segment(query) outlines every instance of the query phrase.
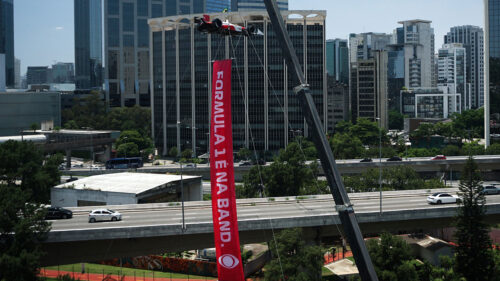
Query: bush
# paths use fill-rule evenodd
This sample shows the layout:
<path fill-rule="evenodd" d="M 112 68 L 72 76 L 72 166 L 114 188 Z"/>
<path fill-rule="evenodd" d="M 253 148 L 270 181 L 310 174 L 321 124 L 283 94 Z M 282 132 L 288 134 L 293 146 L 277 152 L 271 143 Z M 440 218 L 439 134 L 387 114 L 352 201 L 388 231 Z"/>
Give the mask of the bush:
<path fill-rule="evenodd" d="M 460 155 L 460 148 L 458 146 L 454 145 L 447 145 L 443 150 L 443 155 L 448 156 L 456 156 Z"/>
<path fill-rule="evenodd" d="M 500 143 L 495 143 L 491 145 L 485 150 L 485 154 L 488 155 L 500 155 Z"/>
<path fill-rule="evenodd" d="M 485 149 L 483 145 L 479 145 L 477 142 L 473 142 L 471 143 L 465 143 L 462 148 L 462 155 L 470 155 L 468 154 L 477 155 L 484 155 L 485 151 Z"/>

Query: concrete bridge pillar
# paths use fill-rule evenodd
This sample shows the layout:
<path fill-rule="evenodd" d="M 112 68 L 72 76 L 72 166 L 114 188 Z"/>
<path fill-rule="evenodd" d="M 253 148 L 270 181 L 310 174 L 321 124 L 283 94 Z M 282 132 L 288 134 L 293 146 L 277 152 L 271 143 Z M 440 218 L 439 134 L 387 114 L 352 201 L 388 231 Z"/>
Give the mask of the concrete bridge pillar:
<path fill-rule="evenodd" d="M 66 169 L 70 169 L 71 167 L 71 149 L 66 149 Z"/>

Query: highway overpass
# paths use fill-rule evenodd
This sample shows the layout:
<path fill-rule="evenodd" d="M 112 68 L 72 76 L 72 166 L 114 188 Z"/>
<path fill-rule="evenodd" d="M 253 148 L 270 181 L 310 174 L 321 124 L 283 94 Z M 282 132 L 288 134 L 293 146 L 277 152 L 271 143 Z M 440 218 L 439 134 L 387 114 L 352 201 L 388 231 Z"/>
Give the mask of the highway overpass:
<path fill-rule="evenodd" d="M 182 224 L 180 204 L 172 203 L 109 206 L 123 213 L 123 220 L 118 222 L 88 223 L 88 212 L 90 207 L 73 208 L 74 219 L 52 221 L 52 230 L 43 246 L 48 255 L 42 261 L 43 265 L 53 265 L 77 262 L 102 260 L 106 259 L 213 247 L 213 233 L 210 201 L 186 202 L 185 213 L 186 230 L 182 231 Z M 250 243 L 268 241 L 272 238 L 273 233 L 281 229 L 299 227 L 303 228 L 307 239 L 314 241 L 336 237 L 343 231 L 330 194 L 305 197 L 287 197 L 238 200 L 238 217 L 241 243 Z M 379 193 L 359 193 L 350 195 L 361 229 L 365 235 L 374 235 L 384 231 L 402 231 L 407 232 L 437 229 L 450 225 L 456 213 L 456 205 L 428 205 L 425 197 L 436 190 L 403 191 L 383 192 L 383 214 L 379 212 Z M 494 223 L 500 222 L 500 195 L 487 196 L 487 221 Z M 453 191 L 457 189 L 447 189 Z"/>
<path fill-rule="evenodd" d="M 431 157 L 419 157 L 404 159 L 403 161 L 387 162 L 387 158 L 383 158 L 381 163 L 383 167 L 392 167 L 404 164 L 413 168 L 418 172 L 436 173 L 441 175 L 445 172 L 449 173 L 451 171 L 457 172 L 462 170 L 467 159 L 466 155 L 447 157 L 447 160 L 431 160 Z M 500 155 L 479 155 L 474 158 L 480 169 L 484 174 L 484 180 L 494 180 L 500 177 Z M 337 160 L 336 162 L 341 174 L 354 174 L 361 173 L 371 168 L 379 168 L 379 159 L 373 159 L 373 162 L 360 162 L 360 159 L 350 159 L 348 160 Z M 160 173 L 180 173 L 179 165 L 170 164 L 163 166 L 147 166 L 137 170 L 141 172 Z M 74 169 L 69 171 L 64 171 L 64 174 L 76 176 L 86 176 L 105 173 L 110 173 L 123 172 L 127 170 L 100 170 L 78 169 Z M 183 173 L 190 175 L 200 175 L 205 179 L 210 179 L 210 167 L 206 164 L 202 164 L 194 168 L 183 168 Z M 243 175 L 251 169 L 251 166 L 235 166 L 235 181 L 242 181 Z M 324 174 L 320 165 L 320 175 Z"/>

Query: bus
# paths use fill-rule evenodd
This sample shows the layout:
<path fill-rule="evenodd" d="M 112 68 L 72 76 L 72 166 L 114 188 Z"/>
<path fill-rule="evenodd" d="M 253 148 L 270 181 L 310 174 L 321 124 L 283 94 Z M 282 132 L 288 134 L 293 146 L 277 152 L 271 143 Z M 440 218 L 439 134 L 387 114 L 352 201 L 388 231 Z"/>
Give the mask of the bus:
<path fill-rule="evenodd" d="M 143 167 L 143 161 L 141 157 L 132 157 L 128 158 L 117 158 L 111 159 L 106 162 L 106 169 L 121 169 L 138 168 Z"/>

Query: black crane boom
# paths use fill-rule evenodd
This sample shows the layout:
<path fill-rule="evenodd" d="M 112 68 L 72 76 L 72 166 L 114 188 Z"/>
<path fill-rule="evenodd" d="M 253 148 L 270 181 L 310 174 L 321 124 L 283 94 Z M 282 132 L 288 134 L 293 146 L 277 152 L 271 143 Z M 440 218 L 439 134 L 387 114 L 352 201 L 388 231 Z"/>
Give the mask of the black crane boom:
<path fill-rule="evenodd" d="M 323 131 L 321 121 L 302 70 L 297 56 L 288 34 L 282 17 L 275 0 L 264 0 L 271 21 L 289 68 L 294 71 L 299 81 L 300 85 L 294 89 L 299 98 L 306 121 L 310 127 L 312 132 L 312 139 L 318 152 L 324 172 L 329 184 L 331 192 L 335 202 L 337 210 L 347 238 L 352 250 L 360 276 L 363 281 L 378 281 L 374 268 L 367 249 L 353 209 L 337 168 L 333 154 Z"/>

